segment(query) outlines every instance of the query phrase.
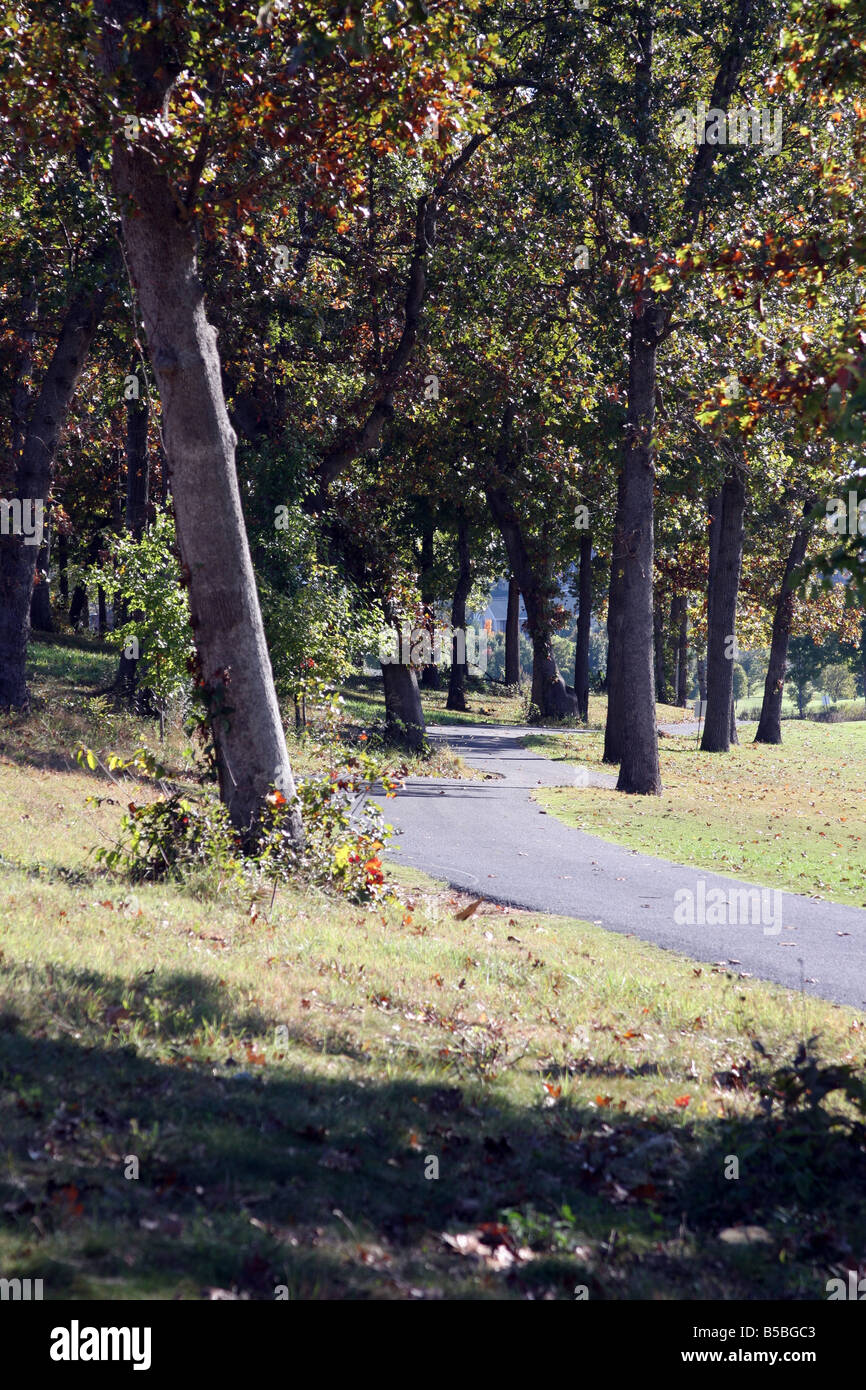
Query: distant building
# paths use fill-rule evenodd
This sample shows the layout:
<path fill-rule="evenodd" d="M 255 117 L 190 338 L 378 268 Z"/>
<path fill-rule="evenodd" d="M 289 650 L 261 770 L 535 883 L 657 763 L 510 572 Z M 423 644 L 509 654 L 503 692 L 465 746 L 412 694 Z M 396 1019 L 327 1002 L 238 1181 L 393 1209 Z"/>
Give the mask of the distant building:
<path fill-rule="evenodd" d="M 480 613 L 472 613 L 468 621 L 483 628 L 490 622 L 489 631 L 493 633 L 505 633 L 506 627 L 508 600 L 508 580 L 502 577 L 493 587 L 487 607 Z M 562 606 L 573 615 L 576 611 L 578 605 L 566 586 L 567 579 L 563 584 Z M 522 597 L 519 606 L 519 618 L 521 626 L 526 619 L 526 612 Z"/>

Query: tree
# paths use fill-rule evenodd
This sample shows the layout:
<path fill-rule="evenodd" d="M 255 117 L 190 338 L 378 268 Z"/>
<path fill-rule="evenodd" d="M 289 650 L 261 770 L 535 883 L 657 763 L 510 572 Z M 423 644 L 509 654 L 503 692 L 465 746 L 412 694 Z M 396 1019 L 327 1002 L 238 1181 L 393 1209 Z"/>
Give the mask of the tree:
<path fill-rule="evenodd" d="M 820 684 L 822 689 L 835 702 L 854 698 L 856 692 L 853 674 L 848 666 L 840 663 L 832 663 L 822 668 L 820 675 Z"/>
<path fill-rule="evenodd" d="M 31 514 L 44 518 L 50 498 L 58 440 L 92 341 L 115 285 L 117 262 L 113 243 L 101 241 L 92 250 L 67 306 L 62 326 L 23 433 L 20 454 L 12 461 L 15 495 L 19 507 L 32 509 Z M 31 603 L 39 546 L 20 527 L 0 533 L 0 708 L 28 709 L 29 701 L 25 670 Z"/>
<path fill-rule="evenodd" d="M 711 532 L 711 556 L 709 585 L 707 675 L 707 705 L 701 751 L 727 752 L 730 746 L 733 663 L 735 656 L 736 609 L 742 559 L 746 489 L 742 465 L 736 460 L 728 467 L 718 505 L 714 510 L 712 524 L 717 540 Z"/>
<path fill-rule="evenodd" d="M 805 557 L 812 523 L 807 519 L 797 528 L 789 550 L 774 612 L 771 645 L 765 681 L 761 712 L 754 742 L 774 744 L 782 743 L 781 710 L 793 611 L 794 578 Z M 801 701 L 801 716 L 804 708 Z"/>
<path fill-rule="evenodd" d="M 290 819 L 296 839 L 302 834 L 242 515 L 234 458 L 236 438 L 227 415 L 214 330 L 208 322 L 199 274 L 198 238 L 225 231 L 233 214 L 249 212 L 263 188 L 317 165 L 321 189 L 343 187 L 333 200 L 353 201 L 360 188 L 352 168 L 361 135 L 380 125 L 379 138 L 397 143 L 420 128 L 433 98 L 461 88 L 461 61 L 451 46 L 462 28 L 461 16 L 447 3 L 419 20 L 354 9 L 347 22 L 321 3 L 309 7 L 301 20 L 272 11 L 269 24 L 252 27 L 250 14 L 232 0 L 167 9 L 155 0 L 99 0 L 98 5 L 75 4 L 61 14 L 34 4 L 24 46 L 17 29 L 5 31 L 3 73 L 10 80 L 17 127 L 31 136 L 46 129 L 58 143 L 83 144 L 101 160 L 110 159 L 111 178 L 162 405 L 165 443 L 199 665 L 198 686 L 210 714 L 221 792 L 236 828 L 253 835 L 266 792 L 276 782 L 291 804 Z M 55 103 L 52 94 L 62 82 L 71 98 L 64 106 Z M 412 83 L 417 63 L 426 68 L 424 85 Z"/>

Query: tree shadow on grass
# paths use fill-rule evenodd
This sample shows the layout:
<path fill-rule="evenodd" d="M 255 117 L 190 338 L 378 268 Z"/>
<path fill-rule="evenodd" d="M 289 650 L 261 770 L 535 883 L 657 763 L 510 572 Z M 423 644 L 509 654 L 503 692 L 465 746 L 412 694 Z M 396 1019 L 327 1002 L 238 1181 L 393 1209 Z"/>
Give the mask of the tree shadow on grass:
<path fill-rule="evenodd" d="M 400 1056 L 401 1074 L 389 1080 L 352 1038 L 335 1032 L 322 1039 L 296 1028 L 272 1045 L 273 1026 L 254 1011 L 234 1011 L 218 984 L 193 972 L 159 977 L 159 1010 L 145 1036 L 123 1037 L 128 1020 L 108 1013 L 112 1031 L 91 1044 L 85 1018 L 88 999 L 116 1010 L 130 983 L 89 970 L 62 972 L 54 968 L 52 1005 L 70 1031 L 58 1040 L 24 1024 L 30 1000 L 11 983 L 0 1025 L 0 1127 L 8 1160 L 0 1181 L 0 1263 L 5 1277 L 43 1277 L 46 1298 L 235 1296 L 313 1298 L 569 1298 L 584 1284 L 591 1298 L 822 1298 L 832 1268 L 866 1247 L 866 1224 L 857 1189 L 864 1145 L 811 1122 L 797 1134 L 761 1119 L 679 1127 L 577 1103 L 515 1106 L 494 1086 L 458 1077 L 430 1080 L 422 1057 Z M 206 1060 L 196 1053 L 196 1033 L 217 1026 L 231 1044 Z M 766 1228 L 758 1240 L 727 1246 L 717 1235 L 733 1221 Z M 724 1176 L 730 1154 L 740 1156 L 739 1179 Z"/>

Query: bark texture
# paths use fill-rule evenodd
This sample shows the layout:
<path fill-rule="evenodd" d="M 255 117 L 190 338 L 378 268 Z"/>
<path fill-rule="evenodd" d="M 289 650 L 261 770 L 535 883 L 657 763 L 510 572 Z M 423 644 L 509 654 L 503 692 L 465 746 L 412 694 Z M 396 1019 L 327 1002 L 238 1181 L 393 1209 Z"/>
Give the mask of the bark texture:
<path fill-rule="evenodd" d="M 469 529 L 465 519 L 458 522 L 457 539 L 457 574 L 451 610 L 452 648 L 449 686 L 446 708 L 463 712 L 467 708 L 465 690 L 468 669 L 466 649 L 466 602 L 472 583 L 469 541 Z"/>
<path fill-rule="evenodd" d="M 396 662 L 385 662 L 382 666 L 386 714 L 386 725 L 391 738 L 404 743 L 414 751 L 422 751 L 425 741 L 425 726 L 419 686 L 413 666 Z"/>
<path fill-rule="evenodd" d="M 655 408 L 657 339 L 662 330 L 663 316 L 656 305 L 642 302 L 640 315 L 633 312 L 629 342 L 629 389 L 626 438 L 622 471 L 622 531 L 620 542 L 622 557 L 622 635 L 620 644 L 622 743 L 618 791 L 657 795 L 661 792 L 654 686 L 653 581 L 654 540 L 653 493 L 655 474 L 652 440 Z"/>
<path fill-rule="evenodd" d="M 713 507 L 710 539 L 711 553 L 708 593 L 707 704 L 701 751 L 727 752 L 730 746 L 734 662 L 732 640 L 735 636 L 737 602 L 743 551 L 745 499 L 745 479 L 741 465 L 734 463 L 728 468 L 718 504 Z"/>
<path fill-rule="evenodd" d="M 505 637 L 505 665 L 504 678 L 506 686 L 519 686 L 520 682 L 519 612 L 520 608 L 520 590 L 517 580 L 511 575 L 508 584 L 508 600 Z"/>
<path fill-rule="evenodd" d="M 579 605 L 576 629 L 574 687 L 579 717 L 586 723 L 588 719 L 589 682 L 589 645 L 592 607 L 592 539 L 590 534 L 581 535 L 579 563 L 578 600 Z"/>
<path fill-rule="evenodd" d="M 206 706 L 213 735 L 221 797 L 227 804 L 233 824 L 245 835 L 252 835 L 267 792 L 276 783 L 290 803 L 295 795 L 240 502 L 234 459 L 236 439 L 228 418 L 222 387 L 215 329 L 207 322 L 202 285 L 198 278 L 193 228 L 182 216 L 168 180 L 141 142 L 127 143 L 121 137 L 115 142 L 112 169 L 131 272 L 137 289 L 163 412 L 163 430 L 182 562 L 189 589 L 191 617 L 199 663 L 199 691 Z M 291 811 L 294 837 L 302 838 L 300 815 Z"/>
<path fill-rule="evenodd" d="M 677 640 L 677 680 L 676 699 L 679 706 L 684 708 L 687 704 L 688 690 L 688 610 L 686 597 L 683 595 L 678 597 L 677 619 L 678 623 Z"/>
<path fill-rule="evenodd" d="M 431 653 L 431 661 L 423 666 L 421 676 L 421 684 L 424 689 L 440 689 L 440 673 L 435 657 L 436 648 L 434 643 L 435 627 L 434 601 L 436 596 L 433 587 L 434 561 L 434 527 L 432 511 L 428 509 L 423 519 L 419 571 L 419 588 L 424 616 L 422 621 L 429 638 Z"/>
<path fill-rule="evenodd" d="M 623 536 L 623 512 L 624 478 L 621 470 L 618 480 L 617 508 L 615 515 L 609 584 L 607 625 L 608 647 L 606 677 L 607 705 L 603 757 L 604 763 L 619 764 L 622 756 L 623 739 L 622 672 L 623 603 L 625 547 Z"/>
<path fill-rule="evenodd" d="M 793 607 L 793 574 L 805 559 L 812 524 L 805 520 L 795 534 L 786 561 L 785 569 L 774 613 L 770 653 L 759 722 L 754 742 L 779 745 L 782 741 L 781 712 Z"/>

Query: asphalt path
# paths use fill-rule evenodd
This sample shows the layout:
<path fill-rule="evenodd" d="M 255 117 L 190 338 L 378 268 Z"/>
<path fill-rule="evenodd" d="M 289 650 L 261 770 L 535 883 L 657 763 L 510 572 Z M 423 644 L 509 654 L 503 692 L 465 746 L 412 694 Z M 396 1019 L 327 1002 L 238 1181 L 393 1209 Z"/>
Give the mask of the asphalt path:
<path fill-rule="evenodd" d="M 461 724 L 429 728 L 429 738 L 447 743 L 467 764 L 493 776 L 476 780 L 410 779 L 394 799 L 376 797 L 397 832 L 387 851 L 396 861 L 416 867 L 462 891 L 516 907 L 582 919 L 623 934 L 630 934 L 702 962 L 723 963 L 733 970 L 859 1008 L 866 1008 L 866 910 L 760 887 L 618 846 L 562 823 L 530 799 L 538 787 L 614 785 L 616 777 L 533 753 L 522 742 L 529 733 L 549 734 L 551 730 Z M 755 890 L 747 900 L 742 888 Z"/>

